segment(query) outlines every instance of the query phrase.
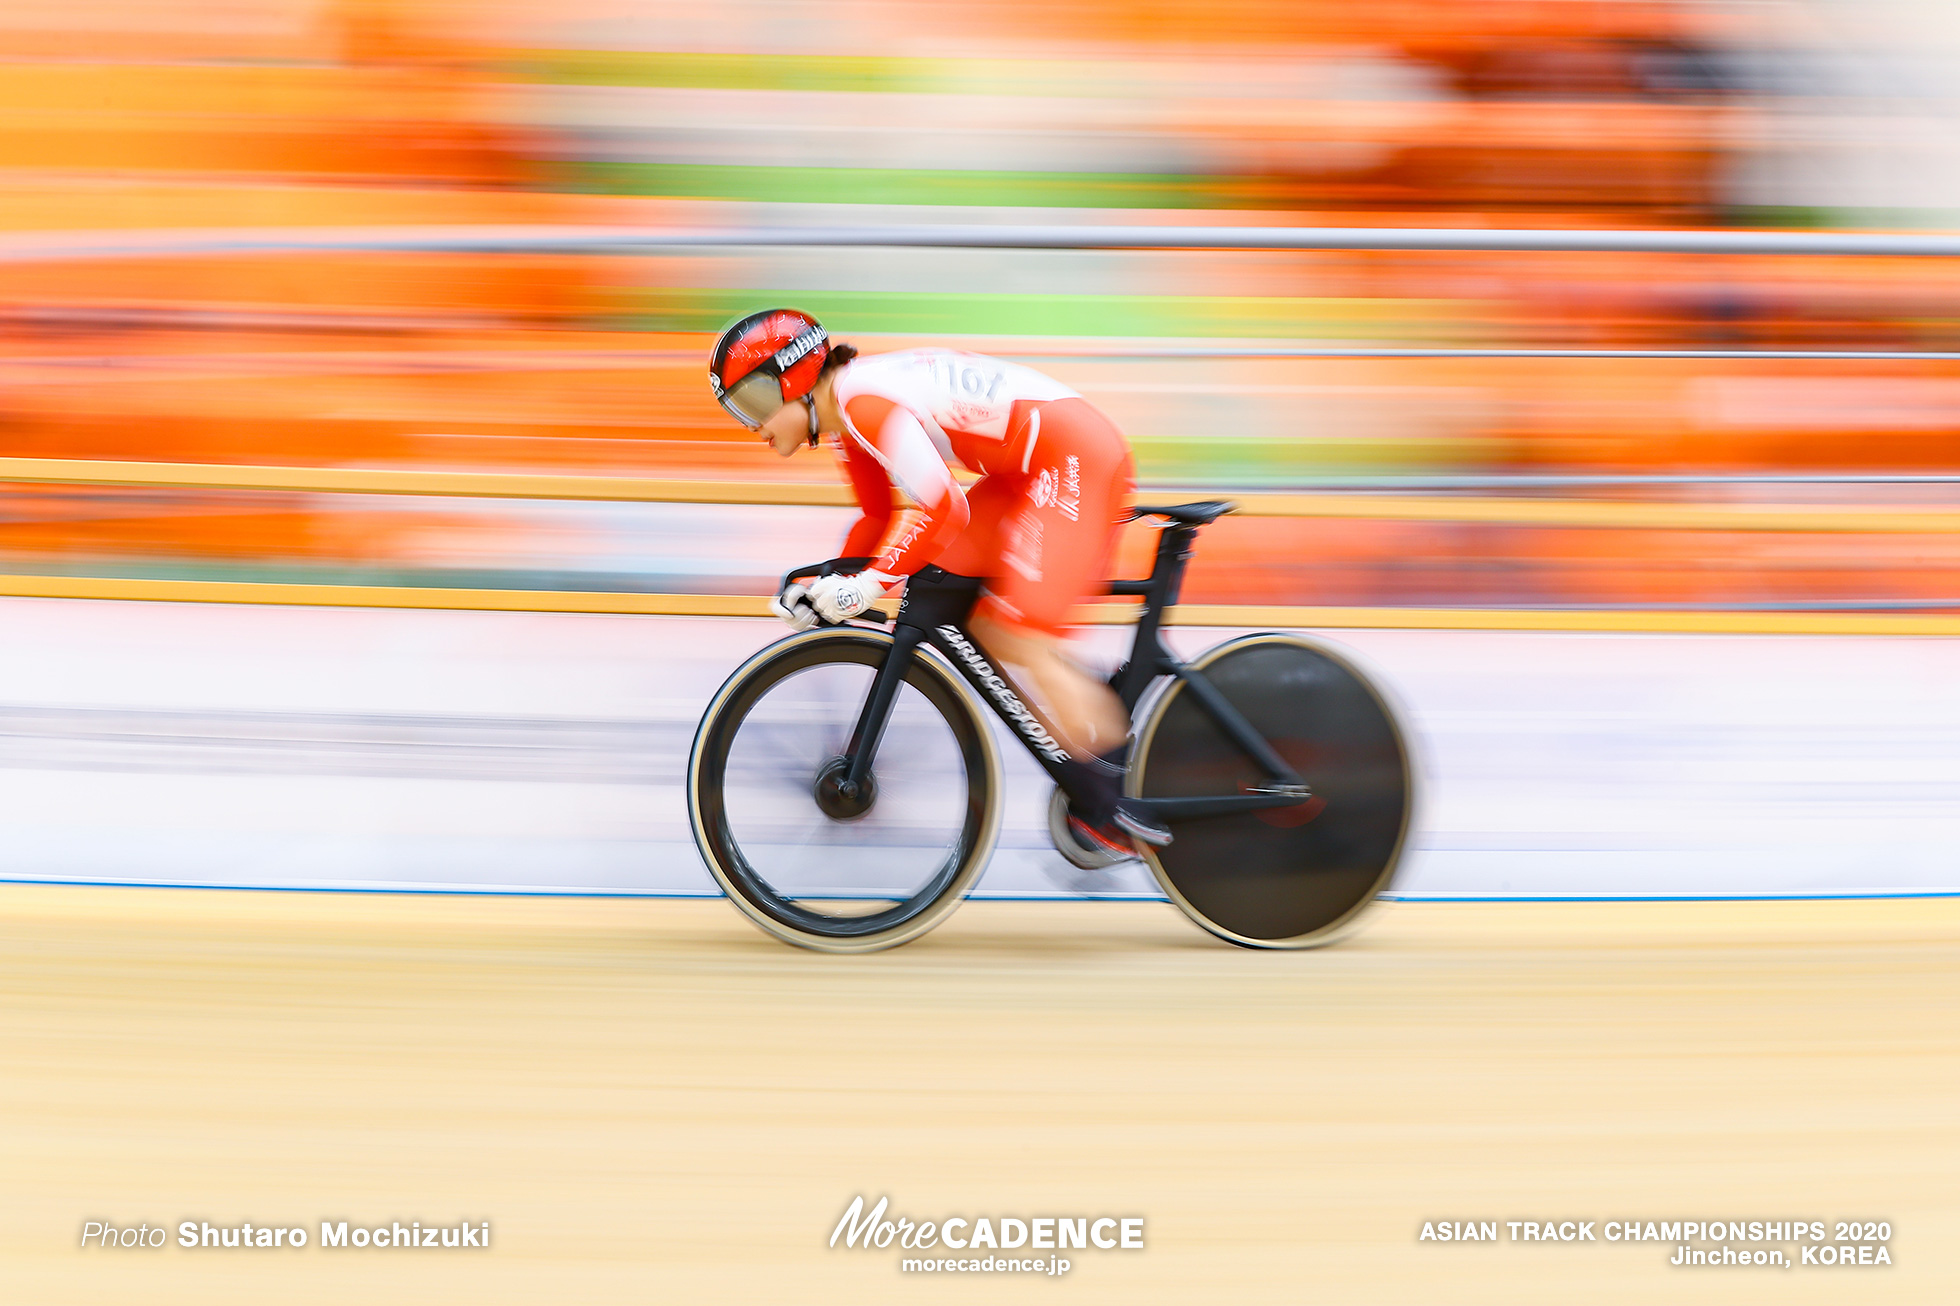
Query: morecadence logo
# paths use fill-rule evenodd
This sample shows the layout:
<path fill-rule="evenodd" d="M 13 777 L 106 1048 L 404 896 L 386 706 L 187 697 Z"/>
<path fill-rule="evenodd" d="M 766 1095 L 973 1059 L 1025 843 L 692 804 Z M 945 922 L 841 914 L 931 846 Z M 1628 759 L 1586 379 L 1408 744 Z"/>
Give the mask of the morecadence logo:
<path fill-rule="evenodd" d="M 864 1196 L 855 1196 L 830 1234 L 831 1249 L 927 1251 L 941 1248 L 965 1254 L 957 1258 L 905 1259 L 900 1268 L 915 1271 L 1000 1271 L 1063 1274 L 1071 1264 L 1060 1256 L 1005 1258 L 996 1253 L 1024 1249 L 1031 1251 L 1133 1252 L 1145 1250 L 1145 1219 L 1141 1216 L 1070 1214 L 1026 1215 L 950 1214 L 933 1219 L 917 1219 L 892 1212 L 888 1196 L 868 1208 Z"/>

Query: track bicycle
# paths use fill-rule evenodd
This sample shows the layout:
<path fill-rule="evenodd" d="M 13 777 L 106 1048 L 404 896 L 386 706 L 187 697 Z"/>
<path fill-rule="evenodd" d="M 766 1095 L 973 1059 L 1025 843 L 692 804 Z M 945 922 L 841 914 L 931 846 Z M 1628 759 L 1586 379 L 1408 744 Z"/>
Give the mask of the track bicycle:
<path fill-rule="evenodd" d="M 992 664 L 964 625 L 984 581 L 928 566 L 908 580 L 896 618 L 829 625 L 787 637 L 753 655 L 717 691 L 696 732 L 687 775 L 690 816 L 699 851 L 733 903 L 764 931 L 793 944 L 830 952 L 867 952 L 912 941 L 946 919 L 981 875 L 995 846 L 1005 793 L 1001 759 L 984 711 L 991 709 L 1053 778 L 1067 755 L 1004 672 Z M 1405 733 L 1384 693 L 1331 644 L 1276 631 L 1233 638 L 1184 663 L 1160 639 L 1164 614 L 1176 604 L 1198 530 L 1234 508 L 1226 501 L 1136 507 L 1129 515 L 1161 526 L 1149 577 L 1110 582 L 1108 593 L 1143 599 L 1129 658 L 1109 679 L 1132 718 L 1135 739 L 1125 789 L 1174 831 L 1171 845 L 1139 851 L 1164 893 L 1197 924 L 1231 943 L 1260 948 L 1308 948 L 1337 939 L 1390 883 L 1407 839 L 1413 813 L 1413 773 Z M 1058 851 L 1076 866 L 1092 870 L 1117 860 L 1079 842 L 1067 827 L 1067 796 L 1055 790 L 1047 824 Z M 867 566 L 866 559 L 838 559 L 789 572 L 783 583 Z"/>

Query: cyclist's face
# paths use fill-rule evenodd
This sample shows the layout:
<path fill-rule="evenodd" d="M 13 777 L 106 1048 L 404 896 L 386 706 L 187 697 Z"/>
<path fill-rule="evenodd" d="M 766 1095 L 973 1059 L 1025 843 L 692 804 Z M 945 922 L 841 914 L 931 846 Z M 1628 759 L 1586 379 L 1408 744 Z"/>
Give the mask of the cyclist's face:
<path fill-rule="evenodd" d="M 789 457 L 807 442 L 809 430 L 809 413 L 804 401 L 799 400 L 784 404 L 759 428 L 767 443 L 782 457 Z"/>

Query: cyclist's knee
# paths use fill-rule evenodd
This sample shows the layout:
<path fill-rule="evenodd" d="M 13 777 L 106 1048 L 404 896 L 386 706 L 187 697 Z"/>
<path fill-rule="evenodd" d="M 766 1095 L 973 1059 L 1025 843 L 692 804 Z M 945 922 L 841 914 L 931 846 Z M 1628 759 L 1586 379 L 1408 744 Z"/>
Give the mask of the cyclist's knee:
<path fill-rule="evenodd" d="M 1005 657 L 1009 648 L 1024 652 L 1056 649 L 1065 635 L 1061 631 L 1034 620 L 1011 600 L 996 593 L 987 593 L 975 606 L 969 618 L 969 627 L 984 645 L 995 642 L 1002 646 L 997 652 Z"/>

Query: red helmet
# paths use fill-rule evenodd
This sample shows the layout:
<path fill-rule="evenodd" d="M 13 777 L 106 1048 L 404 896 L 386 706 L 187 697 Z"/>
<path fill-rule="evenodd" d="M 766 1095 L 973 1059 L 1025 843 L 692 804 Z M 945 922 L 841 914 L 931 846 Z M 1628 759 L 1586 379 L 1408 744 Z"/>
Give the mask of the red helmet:
<path fill-rule="evenodd" d="M 795 309 L 777 308 L 749 314 L 726 328 L 715 343 L 709 367 L 709 382 L 722 406 L 750 429 L 757 429 L 785 404 L 804 398 L 815 386 L 830 348 L 826 331 L 813 316 Z M 814 405 L 810 406 L 813 442 L 816 429 Z"/>

